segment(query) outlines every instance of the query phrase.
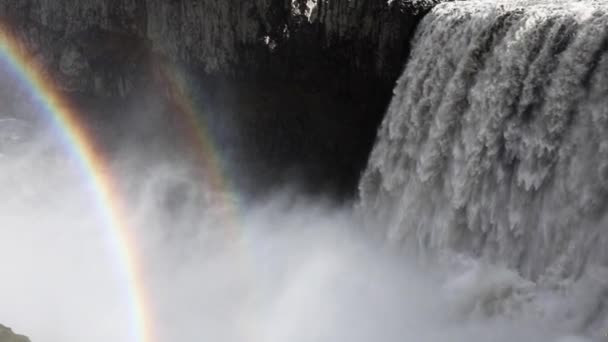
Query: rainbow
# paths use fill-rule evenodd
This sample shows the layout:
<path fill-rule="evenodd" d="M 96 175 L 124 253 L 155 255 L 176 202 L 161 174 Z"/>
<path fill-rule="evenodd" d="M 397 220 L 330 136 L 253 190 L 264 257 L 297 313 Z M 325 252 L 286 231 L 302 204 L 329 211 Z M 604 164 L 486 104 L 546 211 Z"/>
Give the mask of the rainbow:
<path fill-rule="evenodd" d="M 137 253 L 137 243 L 128 226 L 129 220 L 116 183 L 113 180 L 109 164 L 105 159 L 101 150 L 95 143 L 92 136 L 73 108 L 55 87 L 52 81 L 46 77 L 41 66 L 5 25 L 0 24 L 0 60 L 9 66 L 22 83 L 29 88 L 34 99 L 43 112 L 47 114 L 60 133 L 62 138 L 71 151 L 77 158 L 85 173 L 88 177 L 94 190 L 97 203 L 106 225 L 111 231 L 111 239 L 117 250 L 122 268 L 122 272 L 128 288 L 129 307 L 132 323 L 131 339 L 135 342 L 151 342 L 152 331 L 150 321 L 146 315 L 151 313 L 146 307 L 145 291 Z"/>
<path fill-rule="evenodd" d="M 197 107 L 192 100 L 191 90 L 184 72 L 171 62 L 160 61 L 154 63 L 157 80 L 160 84 L 165 86 L 165 90 L 172 105 L 172 111 L 179 121 L 180 127 L 184 132 L 189 146 L 195 149 L 191 155 L 195 157 L 194 163 L 197 179 L 204 180 L 200 182 L 202 187 L 201 191 L 210 195 L 223 210 L 222 223 L 233 245 L 235 256 L 241 258 L 240 262 L 243 272 L 251 272 L 253 268 L 250 262 L 251 254 L 242 252 L 250 249 L 246 236 L 247 231 L 240 228 L 245 226 L 240 220 L 241 213 L 240 204 L 229 178 L 224 176 L 226 172 L 215 143 L 212 138 L 211 132 L 200 114 L 205 112 L 204 108 Z"/>
<path fill-rule="evenodd" d="M 157 80 L 160 84 L 165 86 L 165 90 L 173 106 L 173 113 L 177 118 L 188 140 L 187 144 L 195 149 L 192 154 L 195 158 L 194 162 L 197 173 L 197 179 L 201 179 L 202 191 L 211 195 L 211 199 L 220 203 L 214 203 L 222 206 L 222 225 L 228 235 L 232 255 L 236 258 L 238 270 L 250 287 L 255 291 L 259 290 L 259 286 L 256 282 L 254 261 L 255 253 L 251 253 L 253 249 L 247 235 L 246 225 L 241 220 L 241 213 L 240 202 L 228 178 L 221 158 L 208 126 L 200 114 L 205 112 L 204 108 L 197 107 L 192 99 L 191 88 L 184 73 L 173 62 L 157 61 L 154 64 Z M 243 330 L 243 340 L 251 340 L 260 335 L 255 319 L 238 322 L 239 330 Z"/>
<path fill-rule="evenodd" d="M 170 62 L 164 61 L 154 61 L 155 75 L 159 83 L 164 86 L 168 97 L 172 105 L 173 114 L 179 119 L 180 128 L 185 134 L 189 146 L 195 149 L 192 154 L 195 158 L 194 162 L 199 179 L 206 180 L 202 184 L 208 187 L 204 190 L 217 194 L 226 193 L 233 193 L 228 178 L 223 176 L 225 168 L 223 164 L 208 127 L 199 114 L 205 111 L 193 104 L 189 86 L 183 72 Z M 231 201 L 228 209 L 232 212 L 227 218 L 237 217 L 238 208 L 236 201 Z"/>

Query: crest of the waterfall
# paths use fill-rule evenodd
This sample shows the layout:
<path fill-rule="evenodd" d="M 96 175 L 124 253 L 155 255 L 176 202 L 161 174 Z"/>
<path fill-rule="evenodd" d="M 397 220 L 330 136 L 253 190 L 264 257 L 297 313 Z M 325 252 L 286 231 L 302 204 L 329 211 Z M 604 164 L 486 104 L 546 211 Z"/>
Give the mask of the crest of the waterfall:
<path fill-rule="evenodd" d="M 458 1 L 438 5 L 422 22 L 415 37 L 409 62 L 394 91 L 394 96 L 360 185 L 361 207 L 367 216 L 387 223 L 386 235 L 391 241 L 425 251 L 455 251 L 504 266 L 539 284 L 554 284 L 564 280 L 593 279 L 605 285 L 605 281 L 591 275 L 608 265 L 608 93 L 608 4 L 597 1 Z"/>

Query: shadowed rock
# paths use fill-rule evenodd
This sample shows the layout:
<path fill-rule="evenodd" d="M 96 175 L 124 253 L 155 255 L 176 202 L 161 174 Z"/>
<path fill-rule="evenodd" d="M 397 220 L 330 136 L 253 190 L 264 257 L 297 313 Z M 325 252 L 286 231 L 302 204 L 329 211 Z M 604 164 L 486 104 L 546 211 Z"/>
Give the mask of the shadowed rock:
<path fill-rule="evenodd" d="M 178 66 L 185 71 L 191 101 L 204 104 L 204 109 L 197 108 L 197 114 L 210 126 L 216 128 L 216 144 L 225 150 L 218 152 L 235 168 L 246 171 L 253 179 L 244 181 L 258 190 L 294 181 L 313 192 L 332 192 L 342 195 L 352 195 L 376 135 L 376 131 L 391 96 L 391 91 L 409 53 L 409 40 L 422 16 L 437 0 L 328 0 L 306 1 L 260 0 L 86 0 L 51 1 L 33 0 L 0 0 L 0 19 L 36 58 L 41 60 L 57 87 L 77 97 L 89 100 L 83 112 L 95 117 L 91 108 L 103 107 L 101 123 L 111 128 L 125 127 L 124 122 L 145 121 L 146 113 L 133 113 L 126 104 L 145 102 L 169 117 L 177 114 L 170 104 L 179 100 L 166 93 L 164 84 L 152 76 L 161 64 Z M 178 133 L 173 132 L 167 140 L 172 141 Z M 90 105 L 98 99 L 104 104 Z M 109 99 L 116 102 L 112 108 Z"/>

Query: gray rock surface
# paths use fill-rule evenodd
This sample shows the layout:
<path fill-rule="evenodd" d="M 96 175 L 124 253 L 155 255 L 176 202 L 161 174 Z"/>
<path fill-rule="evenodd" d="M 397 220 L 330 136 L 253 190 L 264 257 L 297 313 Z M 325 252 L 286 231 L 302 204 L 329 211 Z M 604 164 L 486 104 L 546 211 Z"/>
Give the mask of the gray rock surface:
<path fill-rule="evenodd" d="M 30 342 L 29 338 L 26 337 L 21 335 L 15 334 L 11 329 L 0 324 L 0 342 Z"/>
<path fill-rule="evenodd" d="M 94 84 L 85 82 L 80 78 L 91 78 L 91 71 L 99 75 L 90 59 L 96 56 L 108 56 L 110 51 L 120 65 L 141 61 L 136 58 L 143 47 L 177 61 L 200 66 L 208 73 L 238 73 L 244 68 L 258 70 L 264 65 L 277 65 L 272 59 L 282 60 L 281 67 L 311 69 L 310 65 L 329 62 L 302 50 L 337 50 L 329 55 L 339 63 L 361 72 L 395 78 L 401 69 L 409 38 L 421 13 L 430 8 L 434 1 L 393 1 L 390 5 L 384 0 L 321 0 L 308 2 L 276 0 L 182 0 L 174 1 L 152 0 L 74 0 L 58 1 L 36 0 L 0 0 L 0 17 L 21 39 L 34 54 L 38 54 L 50 68 L 58 71 L 63 77 L 66 90 L 89 90 Z M 136 46 L 128 43 L 134 40 L 138 40 Z"/>

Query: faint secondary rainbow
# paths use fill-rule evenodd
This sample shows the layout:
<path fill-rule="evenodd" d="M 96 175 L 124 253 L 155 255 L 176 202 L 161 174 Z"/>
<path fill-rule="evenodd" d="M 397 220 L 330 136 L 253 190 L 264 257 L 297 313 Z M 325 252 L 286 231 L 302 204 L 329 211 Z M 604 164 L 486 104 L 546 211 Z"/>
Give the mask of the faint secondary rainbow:
<path fill-rule="evenodd" d="M 205 121 L 201 118 L 201 110 L 195 105 L 190 92 L 190 88 L 182 72 L 170 62 L 165 61 L 155 63 L 155 69 L 157 78 L 165 88 L 170 102 L 172 105 L 172 114 L 178 119 L 179 127 L 186 135 L 189 145 L 195 149 L 193 155 L 200 176 L 204 177 L 205 184 L 214 192 L 229 192 L 230 186 L 226 177 L 224 177 L 224 168 L 213 139 Z"/>
<path fill-rule="evenodd" d="M 220 155 L 220 150 L 214 140 L 204 115 L 205 111 L 195 104 L 188 81 L 181 70 L 176 67 L 173 63 L 165 61 L 156 61 L 155 66 L 157 80 L 165 87 L 169 100 L 172 105 L 172 114 L 177 120 L 182 131 L 186 136 L 188 145 L 194 149 L 192 155 L 194 159 L 196 175 L 203 186 L 202 190 L 211 195 L 213 200 L 220 201 L 226 211 L 222 218 L 225 224 L 235 233 L 235 228 L 243 228 L 239 219 L 241 212 L 239 205 L 239 199 L 233 196 L 237 195 L 227 176 L 227 170 Z"/>
<path fill-rule="evenodd" d="M 90 133 L 73 108 L 55 88 L 51 80 L 46 78 L 42 68 L 39 64 L 21 43 L 11 32 L 6 25 L 0 23 L 0 61 L 11 67 L 17 77 L 29 88 L 37 103 L 50 118 L 67 145 L 78 159 L 95 193 L 96 200 L 108 227 L 112 232 L 111 237 L 116 248 L 127 284 L 128 289 L 129 307 L 132 321 L 131 334 L 134 342 L 150 342 L 152 337 L 151 324 L 147 316 L 146 299 L 136 248 L 137 244 L 128 226 L 128 219 L 117 185 L 113 180 L 109 164 L 104 158 L 102 152 L 96 145 Z"/>
<path fill-rule="evenodd" d="M 259 289 L 256 276 L 254 245 L 250 240 L 248 229 L 242 218 L 244 212 L 240 206 L 239 194 L 233 187 L 228 176 L 228 171 L 223 163 L 220 153 L 221 149 L 217 145 L 209 128 L 206 114 L 210 115 L 193 100 L 192 88 L 183 72 L 174 63 L 165 61 L 156 61 L 155 68 L 157 79 L 164 86 L 172 106 L 172 110 L 188 140 L 188 145 L 194 148 L 195 166 L 198 171 L 196 175 L 203 186 L 201 190 L 210 195 L 215 204 L 220 204 L 223 210 L 221 216 L 222 227 L 227 233 L 231 243 L 229 247 L 236 262 L 237 270 L 243 277 L 250 289 L 256 293 Z M 237 326 L 242 330 L 243 340 L 258 340 L 262 335 L 259 330 L 258 317 L 248 317 L 247 321 L 238 321 Z"/>
<path fill-rule="evenodd" d="M 188 140 L 188 145 L 194 149 L 192 154 L 195 159 L 196 176 L 202 186 L 200 190 L 209 195 L 215 205 L 221 205 L 222 210 L 220 218 L 224 229 L 233 243 L 234 256 L 238 258 L 243 273 L 253 282 L 254 278 L 252 260 L 251 247 L 247 238 L 248 231 L 241 218 L 243 212 L 240 207 L 240 200 L 229 179 L 227 170 L 220 155 L 220 150 L 214 140 L 205 117 L 205 110 L 196 105 L 191 92 L 191 87 L 183 73 L 173 62 L 156 62 L 155 67 L 157 79 L 164 86 L 172 106 L 172 113 L 178 121 L 183 132 Z"/>

